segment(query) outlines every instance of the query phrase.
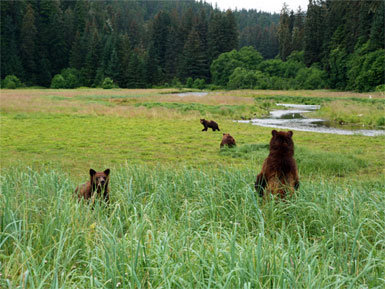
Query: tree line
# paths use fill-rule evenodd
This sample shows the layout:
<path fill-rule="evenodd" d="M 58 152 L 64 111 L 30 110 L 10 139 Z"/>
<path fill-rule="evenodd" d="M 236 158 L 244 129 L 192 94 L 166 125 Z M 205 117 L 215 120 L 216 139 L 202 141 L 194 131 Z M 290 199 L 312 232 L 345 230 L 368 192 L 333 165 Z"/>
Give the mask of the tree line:
<path fill-rule="evenodd" d="M 71 88 L 81 86 L 91 86 L 141 88 L 163 85 L 204 87 L 208 83 L 211 87 L 285 89 L 307 89 L 326 88 L 365 91 L 372 90 L 384 84 L 384 1 L 354 1 L 310 0 L 306 12 L 299 8 L 293 12 L 285 3 L 280 14 L 274 14 L 253 10 L 221 11 L 204 2 L 189 1 L 114 1 L 14 0 L 1 2 L 1 70 L 2 86 L 32 85 Z"/>
<path fill-rule="evenodd" d="M 277 14 L 274 19 L 271 14 L 254 11 L 246 12 L 221 11 L 204 2 L 186 1 L 101 1 L 81 0 L 75 1 L 53 0 L 23 1 L 1 1 L 1 79 L 9 75 L 14 75 L 27 85 L 49 86 L 53 83 L 59 85 L 66 82 L 68 87 L 85 86 L 97 86 L 103 83 L 104 79 L 108 78 L 121 87 L 146 87 L 179 81 L 185 81 L 189 77 L 210 82 L 210 63 L 221 54 L 239 48 L 239 32 L 237 22 L 244 19 L 237 14 L 246 13 L 255 20 L 260 19 L 258 28 L 264 31 L 258 38 L 274 42 Z M 242 40 L 244 44 L 249 44 L 247 34 L 247 25 L 243 25 L 241 33 L 246 40 Z M 267 53 L 265 57 L 274 57 L 276 53 Z"/>

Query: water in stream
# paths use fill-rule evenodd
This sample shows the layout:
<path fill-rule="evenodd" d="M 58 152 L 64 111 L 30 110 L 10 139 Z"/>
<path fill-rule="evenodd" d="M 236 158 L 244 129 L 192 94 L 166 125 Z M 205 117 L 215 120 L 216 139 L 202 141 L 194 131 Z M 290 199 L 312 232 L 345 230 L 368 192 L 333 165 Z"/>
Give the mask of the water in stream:
<path fill-rule="evenodd" d="M 193 96 L 202 97 L 207 95 L 209 93 L 207 92 L 183 92 L 179 93 L 176 93 L 176 95 L 181 97 L 188 96 Z"/>
<path fill-rule="evenodd" d="M 303 115 L 305 113 L 320 109 L 320 105 L 309 105 L 287 104 L 276 104 L 290 109 L 271 111 L 269 117 L 247 120 L 239 120 L 240 123 L 250 123 L 253 125 L 283 129 L 288 129 L 300 131 L 309 131 L 314 132 L 347 135 L 353 135 L 357 134 L 361 135 L 370 136 L 385 135 L 385 130 L 373 130 L 333 127 L 332 127 L 328 121 L 322 119 L 312 118 L 307 118 Z"/>

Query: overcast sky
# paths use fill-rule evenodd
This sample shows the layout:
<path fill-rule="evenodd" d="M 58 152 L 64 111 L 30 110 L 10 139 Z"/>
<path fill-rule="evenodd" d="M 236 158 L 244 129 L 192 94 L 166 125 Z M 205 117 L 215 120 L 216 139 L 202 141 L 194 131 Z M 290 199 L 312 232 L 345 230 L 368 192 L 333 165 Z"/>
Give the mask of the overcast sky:
<path fill-rule="evenodd" d="M 254 9 L 272 13 L 273 12 L 279 13 L 285 1 L 288 5 L 290 10 L 296 11 L 299 5 L 303 10 L 307 10 L 307 7 L 309 0 L 251 0 L 206 0 L 207 3 L 211 3 L 215 7 L 216 2 L 220 10 L 225 10 L 229 9 L 235 10 L 236 7 L 239 11 L 244 8 L 247 9 Z"/>

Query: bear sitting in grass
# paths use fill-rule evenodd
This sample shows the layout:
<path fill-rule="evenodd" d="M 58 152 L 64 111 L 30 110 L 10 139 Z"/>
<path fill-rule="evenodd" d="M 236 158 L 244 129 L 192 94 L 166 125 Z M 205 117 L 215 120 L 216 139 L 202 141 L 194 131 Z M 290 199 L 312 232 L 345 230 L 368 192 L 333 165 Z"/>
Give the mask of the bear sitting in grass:
<path fill-rule="evenodd" d="M 299 181 L 296 162 L 294 158 L 294 144 L 292 138 L 293 132 L 291 131 L 286 132 L 273 130 L 272 133 L 272 137 L 270 143 L 270 152 L 263 164 L 261 173 L 257 177 L 255 184 L 255 188 L 261 197 L 266 196 L 266 194 L 272 194 L 281 198 L 284 199 L 287 193 L 293 194 L 295 189 L 298 189 L 299 185 Z"/>
<path fill-rule="evenodd" d="M 204 130 L 203 128 L 202 131 L 206 131 L 209 129 L 207 128 L 212 128 L 213 131 L 217 131 L 216 130 L 220 131 L 220 130 L 217 123 L 216 122 L 211 120 L 209 121 L 208 121 L 204 119 L 200 119 L 201 124 L 204 126 Z"/>
<path fill-rule="evenodd" d="M 222 142 L 221 140 L 220 148 L 224 147 L 225 145 L 229 147 L 237 146 L 236 145 L 236 143 L 234 138 L 229 134 L 223 133 Z"/>
<path fill-rule="evenodd" d="M 77 187 L 75 193 L 80 201 L 83 197 L 86 200 L 96 197 L 102 197 L 108 204 L 109 200 L 109 191 L 108 187 L 110 170 L 108 169 L 102 172 L 97 172 L 91 168 L 89 172 L 90 176 L 90 181 Z"/>

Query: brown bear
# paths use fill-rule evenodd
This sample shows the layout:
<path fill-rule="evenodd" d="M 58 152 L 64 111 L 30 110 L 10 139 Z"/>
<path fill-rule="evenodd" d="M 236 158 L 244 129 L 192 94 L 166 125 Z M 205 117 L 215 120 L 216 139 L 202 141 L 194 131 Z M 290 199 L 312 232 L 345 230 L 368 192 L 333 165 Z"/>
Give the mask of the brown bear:
<path fill-rule="evenodd" d="M 229 147 L 237 146 L 236 145 L 236 143 L 234 138 L 229 134 L 223 133 L 222 142 L 221 140 L 220 148 L 221 148 L 226 145 Z"/>
<path fill-rule="evenodd" d="M 105 171 L 101 172 L 97 172 L 91 168 L 89 172 L 90 176 L 90 181 L 77 187 L 75 193 L 80 201 L 83 198 L 87 200 L 96 197 L 102 197 L 108 204 L 109 200 L 109 189 L 108 189 L 110 169 L 106 169 Z"/>
<path fill-rule="evenodd" d="M 272 138 L 270 142 L 270 152 L 263 164 L 261 173 L 256 177 L 255 188 L 260 197 L 264 197 L 264 191 L 270 193 L 283 199 L 285 198 L 287 193 L 293 194 L 295 190 L 299 188 L 299 181 L 296 162 L 294 158 L 294 144 L 292 138 L 293 132 L 291 131 L 286 132 L 273 130 L 272 133 Z"/>
<path fill-rule="evenodd" d="M 209 129 L 207 128 L 212 128 L 213 131 L 217 131 L 216 130 L 220 131 L 220 130 L 217 123 L 216 122 L 211 120 L 209 121 L 208 121 L 204 119 L 200 119 L 201 124 L 204 126 L 204 130 L 203 128 L 202 131 L 206 131 Z"/>

